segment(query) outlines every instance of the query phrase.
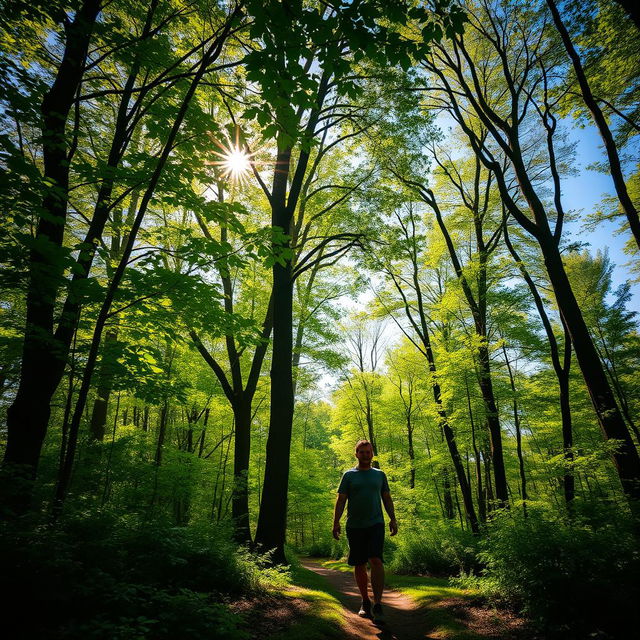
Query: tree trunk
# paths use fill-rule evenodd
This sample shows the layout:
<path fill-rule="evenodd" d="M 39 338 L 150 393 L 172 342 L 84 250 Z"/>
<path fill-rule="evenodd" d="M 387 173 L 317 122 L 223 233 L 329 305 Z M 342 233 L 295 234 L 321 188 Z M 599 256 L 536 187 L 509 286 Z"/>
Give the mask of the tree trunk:
<path fill-rule="evenodd" d="M 293 333 L 293 285 L 291 277 L 291 260 L 286 258 L 284 266 L 276 262 L 273 267 L 273 345 L 272 350 L 270 424 L 267 442 L 264 482 L 255 541 L 264 551 L 273 550 L 272 561 L 277 564 L 286 562 L 284 551 L 286 528 L 288 483 L 293 412 L 294 405 L 292 365 Z M 291 221 L 291 213 L 285 205 L 273 208 L 272 225 L 288 231 Z M 288 166 L 290 155 L 289 151 L 279 153 L 280 167 Z M 282 247 L 276 247 L 276 251 L 288 248 L 288 240 L 284 240 Z M 273 182 L 282 181 L 282 175 L 277 175 Z M 287 184 L 281 184 L 282 194 Z M 276 196 L 276 187 L 274 183 L 274 199 Z M 279 201 L 284 202 L 284 196 Z"/>
<path fill-rule="evenodd" d="M 165 399 L 161 409 L 158 428 L 158 434 L 154 459 L 156 466 L 160 466 L 162 462 L 162 456 L 164 444 L 166 436 L 168 417 L 168 399 Z"/>
<path fill-rule="evenodd" d="M 100 0 L 84 0 L 65 29 L 67 38 L 64 52 L 54 83 L 44 96 L 41 106 L 43 142 L 42 154 L 44 180 L 51 185 L 44 195 L 42 206 L 43 213 L 39 218 L 34 245 L 30 252 L 29 277 L 26 305 L 26 324 L 19 387 L 14 401 L 7 413 L 7 443 L 3 464 L 2 501 L 11 512 L 22 513 L 29 507 L 33 485 L 50 414 L 50 402 L 63 374 L 66 361 L 66 350 L 57 348 L 53 332 L 55 304 L 59 288 L 63 282 L 63 261 L 58 250 L 62 248 L 67 212 L 70 158 L 65 129 L 69 112 L 81 83 L 89 43 L 100 7 Z"/>
<path fill-rule="evenodd" d="M 513 399 L 513 406 L 514 424 L 516 432 L 516 447 L 519 464 L 519 469 L 521 484 L 521 496 L 523 503 L 524 515 L 527 516 L 526 506 L 526 502 L 528 498 L 526 483 L 526 476 L 524 466 L 524 461 L 522 449 L 522 442 L 520 418 L 514 376 L 508 357 L 504 342 L 502 346 L 508 372 Z"/>
<path fill-rule="evenodd" d="M 584 102 L 591 114 L 600 134 L 608 159 L 610 170 L 610 174 L 613 180 L 616 193 L 622 209 L 626 216 L 633 236 L 639 249 L 640 247 L 640 217 L 627 189 L 617 148 L 612 134 L 605 117 L 592 93 L 578 54 L 572 42 L 568 32 L 561 18 L 554 0 L 547 0 L 554 22 L 573 65 L 574 71 L 580 87 Z M 637 17 L 637 10 L 634 15 Z"/>
<path fill-rule="evenodd" d="M 94 402 L 89 429 L 91 438 L 96 441 L 103 441 L 105 433 L 108 410 L 108 405 L 112 387 L 112 381 L 113 373 L 109 371 L 110 364 L 108 360 L 110 346 L 117 341 L 117 330 L 111 329 L 106 332 L 103 347 L 103 358 L 100 369 L 99 380 L 97 388 L 97 396 Z"/>
<path fill-rule="evenodd" d="M 491 459 L 483 449 L 482 454 L 482 458 L 484 462 L 485 482 L 485 496 L 486 512 L 488 516 L 494 508 L 494 496 L 491 478 Z"/>
<path fill-rule="evenodd" d="M 413 430 L 414 428 L 411 422 L 411 417 L 409 413 L 407 416 L 407 426 L 408 448 L 408 455 L 410 462 L 410 484 L 409 482 L 410 489 L 415 489 L 415 454 L 413 442 Z"/>
<path fill-rule="evenodd" d="M 418 301 L 421 312 L 420 336 L 424 349 L 424 354 L 427 360 L 431 377 L 431 383 L 434 400 L 437 410 L 441 429 L 446 441 L 449 452 L 451 456 L 457 478 L 463 498 L 467 518 L 474 534 L 479 535 L 479 529 L 471 492 L 461 457 L 459 453 L 453 430 L 450 426 L 446 410 L 442 402 L 441 390 L 437 377 L 437 370 L 429 333 L 422 307 L 421 294 Z"/>
<path fill-rule="evenodd" d="M 477 488 L 478 506 L 478 510 L 481 523 L 486 523 L 486 513 L 485 498 L 483 490 L 482 471 L 482 466 L 480 453 L 477 445 L 475 431 L 475 423 L 471 406 L 471 402 L 469 390 L 466 378 L 465 376 L 465 385 L 466 389 L 469 415 L 472 437 L 472 445 L 474 453 L 475 465 L 475 472 Z"/>
<path fill-rule="evenodd" d="M 484 341 L 478 349 L 479 367 L 479 384 L 485 405 L 486 419 L 490 440 L 490 449 L 495 481 L 495 492 L 497 500 L 497 506 L 502 507 L 508 505 L 508 492 L 502 442 L 502 434 L 495 399 L 491 377 L 488 347 Z"/>
<path fill-rule="evenodd" d="M 439 417 L 440 424 L 453 464 L 462 495 L 466 514 L 472 530 L 475 535 L 479 534 L 479 530 L 477 518 L 474 507 L 470 488 L 452 428 L 450 427 L 447 414 L 442 402 L 440 386 L 436 379 L 436 372 L 435 361 L 428 334 L 425 327 L 423 327 L 423 339 L 429 364 L 429 368 L 432 378 L 432 386 L 433 394 Z"/>
<path fill-rule="evenodd" d="M 619 441 L 619 446 L 613 453 L 612 457 L 622 484 L 623 489 L 635 508 L 640 500 L 640 458 L 618 407 L 600 359 L 583 317 L 564 268 L 559 250 L 555 243 L 546 238 L 541 238 L 540 242 L 542 247 L 546 266 L 563 320 L 571 337 L 571 341 L 601 427 L 605 439 L 614 439 Z"/>
<path fill-rule="evenodd" d="M 248 477 L 250 454 L 251 424 L 252 412 L 251 401 L 243 397 L 233 405 L 233 410 L 235 425 L 234 452 L 234 483 L 232 501 L 232 516 L 234 524 L 234 535 L 237 542 L 241 544 L 251 544 L 251 537 L 249 524 Z"/>
<path fill-rule="evenodd" d="M 565 463 L 565 469 L 563 475 L 563 491 L 566 505 L 569 512 L 572 511 L 573 500 L 575 496 L 575 479 L 572 465 L 574 457 L 573 452 L 573 441 L 572 418 L 570 404 L 569 375 L 571 362 L 572 346 L 570 337 L 565 326 L 565 344 L 564 365 L 562 375 L 558 376 L 560 388 L 560 403 L 562 426 L 563 448 Z"/>
<path fill-rule="evenodd" d="M 471 528 L 474 534 L 479 534 L 479 530 L 477 518 L 473 504 L 471 490 L 465 472 L 463 463 L 457 447 L 453 431 L 446 421 L 442 426 L 449 451 L 451 456 L 463 499 L 466 515 L 470 523 Z"/>

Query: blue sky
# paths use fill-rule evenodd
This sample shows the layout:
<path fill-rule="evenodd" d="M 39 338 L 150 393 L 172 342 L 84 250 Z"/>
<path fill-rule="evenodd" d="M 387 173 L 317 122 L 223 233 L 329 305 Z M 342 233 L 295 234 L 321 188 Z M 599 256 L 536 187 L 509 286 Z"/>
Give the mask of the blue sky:
<path fill-rule="evenodd" d="M 563 179 L 563 201 L 568 209 L 580 210 L 584 216 L 598 206 L 604 195 L 614 193 L 613 181 L 610 176 L 587 168 L 592 162 L 605 160 L 600 137 L 594 125 L 581 130 L 570 123 L 569 135 L 578 143 L 576 151 L 576 167 L 578 175 Z M 632 258 L 623 252 L 623 247 L 629 235 L 613 235 L 620 223 L 602 223 L 594 232 L 583 229 L 582 222 L 579 220 L 566 226 L 566 231 L 572 239 L 590 243 L 590 252 L 607 249 L 612 262 L 616 265 L 613 274 L 613 283 L 614 287 L 634 278 L 626 265 Z M 632 298 L 629 305 L 631 309 L 640 312 L 640 283 L 632 285 Z"/>

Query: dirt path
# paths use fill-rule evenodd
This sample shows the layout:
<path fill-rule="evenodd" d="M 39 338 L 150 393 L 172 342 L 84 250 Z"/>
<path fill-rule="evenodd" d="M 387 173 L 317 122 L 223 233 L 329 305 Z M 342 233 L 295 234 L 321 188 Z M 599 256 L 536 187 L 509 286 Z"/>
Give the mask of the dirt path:
<path fill-rule="evenodd" d="M 445 640 L 452 637 L 479 638 L 486 640 L 544 640 L 530 628 L 525 620 L 510 612 L 491 608 L 457 597 L 444 598 L 427 606 L 419 606 L 411 598 L 391 589 L 385 589 L 383 604 L 386 621 L 384 625 L 376 626 L 371 620 L 360 618 L 357 614 L 361 600 L 352 574 L 326 568 L 309 558 L 301 560 L 304 567 L 324 577 L 338 593 L 338 598 L 344 607 L 345 640 Z"/>
<path fill-rule="evenodd" d="M 306 568 L 324 577 L 339 594 L 339 599 L 345 608 L 345 630 L 349 635 L 345 640 L 420 640 L 430 639 L 435 640 L 439 636 L 430 636 L 427 631 L 430 627 L 428 619 L 428 610 L 417 606 L 410 598 L 394 590 L 385 590 L 383 605 L 386 621 L 384 625 L 377 626 L 369 619 L 360 618 L 357 614 L 361 599 L 352 574 L 334 570 L 328 569 L 315 562 L 305 559 L 301 564 Z"/>

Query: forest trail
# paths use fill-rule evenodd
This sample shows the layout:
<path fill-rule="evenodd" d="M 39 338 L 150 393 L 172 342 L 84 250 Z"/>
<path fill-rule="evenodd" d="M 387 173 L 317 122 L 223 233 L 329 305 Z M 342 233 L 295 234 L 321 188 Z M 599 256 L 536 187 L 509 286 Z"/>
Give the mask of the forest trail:
<path fill-rule="evenodd" d="M 357 615 L 361 599 L 352 574 L 327 568 L 318 563 L 308 559 L 301 560 L 302 566 L 324 577 L 338 593 L 338 598 L 344 607 L 345 625 L 345 631 L 348 635 L 349 640 L 423 640 L 427 638 L 437 638 L 424 631 L 428 628 L 427 609 L 419 607 L 408 597 L 394 590 L 385 590 L 383 603 L 386 621 L 384 625 L 376 626 L 371 619 L 362 618 Z"/>
<path fill-rule="evenodd" d="M 360 618 L 357 614 L 361 600 L 352 574 L 324 567 L 317 561 L 306 558 L 301 560 L 302 566 L 326 579 L 336 592 L 338 599 L 343 606 L 345 640 L 444 640 L 457 638 L 491 640 L 537 640 L 524 620 L 506 612 L 495 612 L 457 598 L 448 598 L 426 606 L 418 604 L 411 598 L 393 589 L 385 589 L 383 603 L 386 623 L 377 627 L 372 620 Z M 450 618 L 450 623 L 445 625 L 448 629 L 443 629 L 444 618 Z"/>

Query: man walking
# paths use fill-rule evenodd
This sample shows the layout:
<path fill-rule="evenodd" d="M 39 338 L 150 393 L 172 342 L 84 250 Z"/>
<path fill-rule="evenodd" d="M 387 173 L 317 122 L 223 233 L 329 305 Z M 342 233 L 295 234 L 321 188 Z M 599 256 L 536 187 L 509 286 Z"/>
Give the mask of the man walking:
<path fill-rule="evenodd" d="M 358 465 L 344 473 L 338 489 L 334 515 L 333 536 L 338 541 L 341 532 L 340 519 L 348 500 L 346 531 L 349 547 L 348 565 L 354 566 L 355 579 L 362 597 L 362 603 L 358 614 L 363 617 L 373 617 L 374 622 L 379 623 L 385 622 L 381 604 L 384 585 L 383 547 L 384 537 L 384 520 L 381 507 L 381 499 L 389 518 L 390 536 L 396 535 L 398 528 L 386 474 L 380 470 L 372 467 L 373 451 L 372 444 L 366 440 L 361 440 L 356 444 L 355 455 L 358 461 Z M 373 593 L 373 608 L 369 596 L 367 568 L 367 560 L 371 568 L 371 585 Z"/>

